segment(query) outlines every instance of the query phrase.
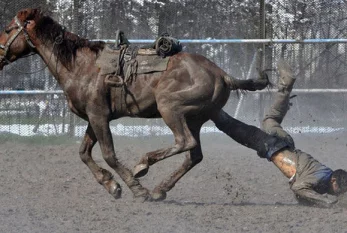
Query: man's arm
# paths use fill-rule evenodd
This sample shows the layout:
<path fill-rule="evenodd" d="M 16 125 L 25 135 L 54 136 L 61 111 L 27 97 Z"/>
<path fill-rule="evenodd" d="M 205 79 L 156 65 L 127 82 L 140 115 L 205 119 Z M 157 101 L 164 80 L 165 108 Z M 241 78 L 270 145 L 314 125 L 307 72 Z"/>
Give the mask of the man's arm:
<path fill-rule="evenodd" d="M 336 197 L 328 198 L 318 193 L 313 190 L 309 189 L 302 189 L 298 190 L 295 190 L 294 193 L 297 199 L 300 204 L 309 205 L 313 205 L 326 208 L 329 208 L 333 206 L 333 204 L 337 203 L 337 199 Z"/>

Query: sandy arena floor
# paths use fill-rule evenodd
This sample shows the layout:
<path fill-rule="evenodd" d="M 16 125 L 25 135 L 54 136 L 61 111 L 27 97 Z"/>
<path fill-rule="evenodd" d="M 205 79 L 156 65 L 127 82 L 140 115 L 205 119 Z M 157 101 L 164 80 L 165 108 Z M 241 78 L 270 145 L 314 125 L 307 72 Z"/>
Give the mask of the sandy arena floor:
<path fill-rule="evenodd" d="M 0 232 L 13 233 L 37 232 L 58 233 L 88 232 L 149 233 L 189 232 L 193 233 L 244 232 L 325 232 L 347 232 L 347 208 L 342 204 L 334 209 L 327 209 L 299 206 L 288 186 L 287 180 L 273 164 L 257 157 L 256 153 L 235 143 L 225 135 L 203 135 L 202 140 L 205 159 L 181 180 L 168 195 L 165 201 L 157 203 L 140 203 L 133 199 L 132 195 L 124 183 L 120 182 L 123 188 L 123 198 L 115 200 L 97 183 L 89 170 L 80 160 L 78 153 L 79 143 L 74 145 L 44 146 L 10 143 L 6 143 L 0 146 Z M 298 148 L 311 154 L 320 161 L 332 168 L 347 168 L 346 142 L 344 133 L 324 134 L 299 134 L 294 136 Z M 172 137 L 153 137 L 143 139 L 115 138 L 117 156 L 132 169 L 143 153 L 172 143 Z M 182 154 L 153 165 L 146 177 L 141 178 L 142 184 L 152 189 L 164 176 L 175 169 L 183 160 Z M 94 156 L 97 162 L 107 167 L 103 161 L 98 146 L 94 150 Z"/>

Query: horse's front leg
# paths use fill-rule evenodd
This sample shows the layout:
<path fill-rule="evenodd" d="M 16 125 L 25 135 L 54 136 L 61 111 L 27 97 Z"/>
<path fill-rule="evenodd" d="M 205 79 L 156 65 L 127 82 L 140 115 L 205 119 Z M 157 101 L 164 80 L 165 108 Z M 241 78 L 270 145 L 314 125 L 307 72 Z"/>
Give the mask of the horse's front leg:
<path fill-rule="evenodd" d="M 99 143 L 101 149 L 102 155 L 107 164 L 116 171 L 116 172 L 130 189 L 133 193 L 135 197 L 141 197 L 145 199 L 151 198 L 150 197 L 149 191 L 143 187 L 137 179 L 135 179 L 131 171 L 127 168 L 120 162 L 118 160 L 115 153 L 114 148 L 111 131 L 110 132 L 109 123 L 107 117 L 93 116 L 89 116 L 89 121 Z"/>
<path fill-rule="evenodd" d="M 121 193 L 122 191 L 120 185 L 113 179 L 113 175 L 109 171 L 98 166 L 92 157 L 92 149 L 95 144 L 97 141 L 96 137 L 92 128 L 90 124 L 89 123 L 82 143 L 79 152 L 81 160 L 86 164 L 93 174 L 98 182 L 99 183 L 115 198 L 117 199 L 121 197 Z"/>

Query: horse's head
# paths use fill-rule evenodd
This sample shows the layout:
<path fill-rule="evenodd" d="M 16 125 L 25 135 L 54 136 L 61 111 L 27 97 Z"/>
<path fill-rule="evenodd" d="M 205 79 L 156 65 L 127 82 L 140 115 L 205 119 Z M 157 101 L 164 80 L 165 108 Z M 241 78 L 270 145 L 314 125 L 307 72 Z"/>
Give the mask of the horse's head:
<path fill-rule="evenodd" d="M 2 70 L 4 66 L 24 56 L 28 55 L 31 51 L 35 51 L 35 47 L 33 39 L 35 25 L 37 18 L 41 15 L 40 10 L 36 9 L 25 9 L 18 12 L 16 16 L 14 17 L 10 23 L 0 35 L 0 70 Z"/>

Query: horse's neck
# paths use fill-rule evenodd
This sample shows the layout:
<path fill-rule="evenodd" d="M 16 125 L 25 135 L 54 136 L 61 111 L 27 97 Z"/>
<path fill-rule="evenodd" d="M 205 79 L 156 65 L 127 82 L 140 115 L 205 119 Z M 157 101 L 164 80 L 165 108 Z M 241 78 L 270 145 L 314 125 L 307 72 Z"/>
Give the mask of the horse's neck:
<path fill-rule="evenodd" d="M 41 46 L 37 48 L 39 54 L 49 69 L 52 74 L 64 90 L 64 85 L 70 77 L 71 78 L 76 77 L 76 75 L 79 71 L 79 70 L 78 66 L 72 66 L 71 69 L 68 69 L 64 66 L 61 63 L 53 51 L 53 45 L 51 46 L 44 46 L 46 47 Z M 82 54 L 78 53 L 76 57 L 77 60 L 79 56 L 83 56 Z"/>
<path fill-rule="evenodd" d="M 56 76 L 57 80 L 59 78 L 59 74 L 61 71 L 63 67 L 62 66 L 59 62 L 56 56 L 53 51 L 53 46 L 37 46 L 38 54 L 39 54 L 55 78 Z"/>

